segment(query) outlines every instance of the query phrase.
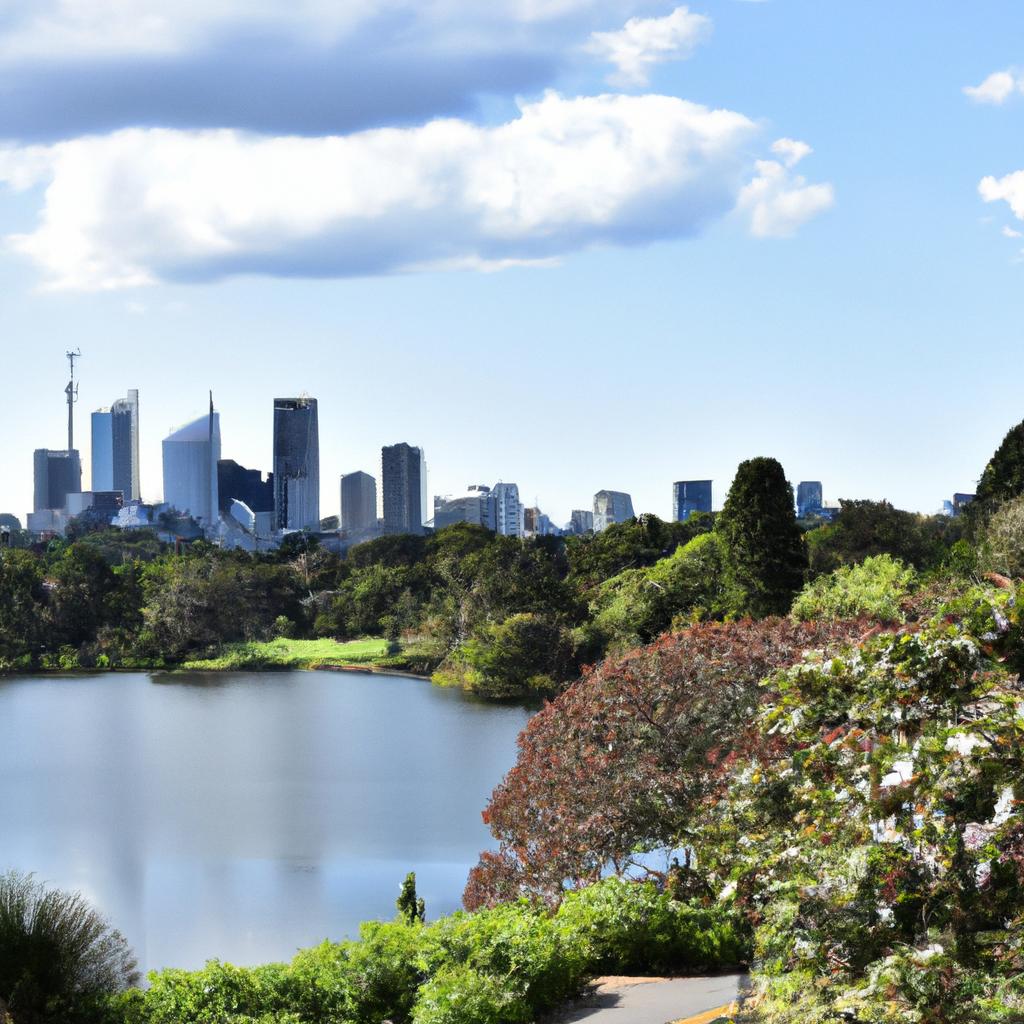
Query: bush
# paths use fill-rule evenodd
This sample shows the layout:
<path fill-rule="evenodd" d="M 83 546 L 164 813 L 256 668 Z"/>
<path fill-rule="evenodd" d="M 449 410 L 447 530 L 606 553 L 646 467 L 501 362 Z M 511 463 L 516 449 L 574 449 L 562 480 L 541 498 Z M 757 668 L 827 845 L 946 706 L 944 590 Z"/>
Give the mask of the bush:
<path fill-rule="evenodd" d="M 869 618 L 885 623 L 903 622 L 905 618 L 902 602 L 908 597 L 917 580 L 917 573 L 889 555 L 879 555 L 868 558 L 860 564 L 841 568 L 808 584 L 795 599 L 792 610 L 793 617 L 800 621 Z"/>
<path fill-rule="evenodd" d="M 421 990 L 414 1009 L 413 1024 L 529 1024 L 534 1018 L 530 1005 L 517 990 L 518 986 L 513 979 L 495 977 L 464 965 L 444 969 L 426 983 Z"/>
<path fill-rule="evenodd" d="M 0 1011 L 5 1004 L 17 1024 L 73 1024 L 95 1021 L 106 998 L 125 989 L 137 981 L 136 963 L 123 937 L 103 920 L 79 894 L 48 888 L 30 876 L 11 871 L 0 876 Z"/>
<path fill-rule="evenodd" d="M 568 894 L 558 911 L 558 922 L 585 948 L 588 964 L 594 973 L 622 974 L 641 973 L 665 973 L 690 968 L 733 966 L 745 961 L 749 953 L 746 939 L 732 906 L 697 907 L 674 899 L 651 882 L 639 883 L 612 878 L 599 884 Z"/>
<path fill-rule="evenodd" d="M 1024 577 L 1024 496 L 1004 502 L 991 517 L 982 536 L 980 561 L 983 568 L 1016 578 Z"/>

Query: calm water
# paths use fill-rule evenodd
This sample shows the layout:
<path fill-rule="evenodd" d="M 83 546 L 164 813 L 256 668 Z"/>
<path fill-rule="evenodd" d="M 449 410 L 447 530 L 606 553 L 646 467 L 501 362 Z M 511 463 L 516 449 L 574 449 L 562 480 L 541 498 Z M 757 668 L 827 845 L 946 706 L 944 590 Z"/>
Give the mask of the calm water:
<path fill-rule="evenodd" d="M 414 869 L 431 917 L 457 908 L 468 869 L 491 840 L 479 817 L 489 794 L 515 759 L 515 738 L 529 716 L 524 709 L 484 705 L 418 680 L 380 675 L 293 672 L 276 674 L 114 675 L 0 679 L 0 870 L 16 866 L 60 886 L 81 890 L 127 936 L 144 968 L 200 966 L 210 956 L 246 964 L 288 958 L 300 946 L 354 934 L 359 920 L 394 916 L 394 899 L 406 871 Z"/>

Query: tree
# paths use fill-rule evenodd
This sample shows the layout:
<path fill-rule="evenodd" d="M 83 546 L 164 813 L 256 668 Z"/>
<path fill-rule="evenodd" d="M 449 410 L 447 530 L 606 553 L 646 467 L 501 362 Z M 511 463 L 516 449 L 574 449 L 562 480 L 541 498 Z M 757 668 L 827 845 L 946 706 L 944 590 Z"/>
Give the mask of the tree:
<path fill-rule="evenodd" d="M 415 872 L 409 872 L 402 884 L 399 896 L 396 901 L 396 905 L 400 919 L 410 924 L 418 922 L 425 922 L 425 902 L 423 898 L 417 896 Z"/>
<path fill-rule="evenodd" d="M 45 887 L 30 875 L 12 872 L 0 876 L 0 1020 L 6 1010 L 17 1024 L 67 1024 L 86 1019 L 88 1012 L 106 997 L 126 989 L 137 982 L 136 962 L 122 935 L 111 928 L 80 895 Z"/>
<path fill-rule="evenodd" d="M 940 565 L 963 531 L 960 520 L 942 516 L 924 516 L 895 508 L 887 501 L 856 500 L 840 499 L 840 512 L 835 522 L 809 531 L 805 536 L 812 575 L 834 571 L 842 566 L 859 564 L 868 558 L 880 555 L 889 555 L 922 571 Z"/>
<path fill-rule="evenodd" d="M 600 664 L 536 714 L 520 736 L 518 761 L 492 796 L 484 816 L 500 848 L 485 853 L 471 873 L 463 899 L 469 909 L 530 895 L 556 903 L 566 887 L 577 888 L 597 881 L 610 865 L 623 874 L 633 865 L 636 851 L 687 846 L 713 796 L 727 784 L 729 766 L 752 736 L 751 726 L 764 695 L 758 682 L 776 668 L 798 661 L 808 649 L 836 650 L 865 627 L 858 623 L 802 624 L 779 620 L 699 625 Z"/>
<path fill-rule="evenodd" d="M 0 553 L 0 668 L 11 667 L 20 660 L 31 660 L 39 653 L 47 637 L 45 614 L 46 596 L 41 561 L 31 553 L 23 550 L 7 550 Z"/>
<path fill-rule="evenodd" d="M 1009 431 L 983 471 L 977 486 L 976 501 L 980 507 L 984 508 L 1005 500 L 1024 494 L 1024 421 Z"/>
<path fill-rule="evenodd" d="M 788 612 L 794 596 L 802 586 L 807 563 L 801 532 L 796 522 L 792 487 L 787 481 L 782 467 L 776 459 L 760 457 L 741 463 L 715 527 L 725 542 L 725 573 L 732 609 L 735 613 L 757 617 Z"/>

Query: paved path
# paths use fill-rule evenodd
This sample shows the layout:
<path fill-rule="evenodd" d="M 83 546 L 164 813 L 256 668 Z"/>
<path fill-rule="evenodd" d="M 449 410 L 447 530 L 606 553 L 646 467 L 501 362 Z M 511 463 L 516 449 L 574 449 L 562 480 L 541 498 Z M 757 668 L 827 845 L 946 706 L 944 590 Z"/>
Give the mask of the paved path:
<path fill-rule="evenodd" d="M 575 1024 L 580 1021 L 589 1024 L 664 1024 L 728 1004 L 736 997 L 746 976 L 737 974 L 678 979 L 638 984 L 616 989 L 600 988 L 597 993 L 560 1020 L 560 1024 Z"/>

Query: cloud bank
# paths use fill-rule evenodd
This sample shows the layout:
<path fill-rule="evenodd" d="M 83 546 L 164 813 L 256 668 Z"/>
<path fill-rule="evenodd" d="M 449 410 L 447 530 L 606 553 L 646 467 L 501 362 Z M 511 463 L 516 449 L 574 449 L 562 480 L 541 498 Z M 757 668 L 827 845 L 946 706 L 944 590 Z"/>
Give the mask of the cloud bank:
<path fill-rule="evenodd" d="M 588 52 L 614 65 L 618 70 L 607 78 L 612 84 L 626 86 L 648 84 L 651 67 L 657 64 L 689 57 L 698 44 L 706 40 L 711 34 L 711 19 L 703 15 L 693 13 L 685 6 L 679 6 L 667 16 L 655 18 L 631 18 L 620 31 L 593 32 L 586 48 Z"/>
<path fill-rule="evenodd" d="M 378 129 L 339 138 L 263 137 L 232 130 L 187 132 L 164 129 L 131 129 L 54 144 L 0 150 L 0 178 L 16 189 L 44 188 L 40 221 L 34 231 L 9 238 L 9 244 L 36 262 L 51 287 L 92 290 L 135 286 L 160 281 L 211 280 L 237 273 L 341 277 L 449 267 L 491 267 L 553 258 L 600 243 L 624 245 L 692 235 L 740 202 L 758 235 L 783 235 L 832 202 L 830 186 L 809 186 L 773 160 L 757 163 L 758 178 L 744 186 L 748 149 L 758 129 L 740 113 L 708 108 L 672 97 L 607 95 L 572 100 L 549 92 L 541 101 L 523 104 L 517 119 L 491 128 L 447 118 L 413 129 Z"/>
<path fill-rule="evenodd" d="M 343 134 L 370 127 L 419 124 L 439 116 L 474 116 L 482 96 L 537 94 L 579 61 L 579 45 L 595 31 L 650 6 L 641 0 L 398 0 L 144 0 L 10 0 L 0 6 L 0 138 L 24 141 L 51 141 L 131 127 L 211 128 L 232 127 L 274 134 Z"/>

